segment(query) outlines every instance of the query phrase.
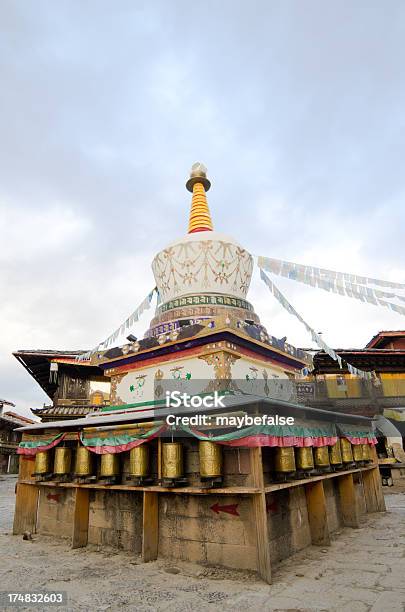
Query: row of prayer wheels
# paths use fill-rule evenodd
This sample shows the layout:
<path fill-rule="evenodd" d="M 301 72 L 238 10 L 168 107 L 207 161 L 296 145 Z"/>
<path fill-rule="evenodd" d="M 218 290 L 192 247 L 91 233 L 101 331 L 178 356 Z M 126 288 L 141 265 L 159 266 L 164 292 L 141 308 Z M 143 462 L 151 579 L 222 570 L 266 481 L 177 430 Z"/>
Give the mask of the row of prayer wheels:
<path fill-rule="evenodd" d="M 371 450 L 369 444 L 363 444 L 355 445 L 345 438 L 341 438 L 334 445 L 317 447 L 281 447 L 276 449 L 275 460 L 275 472 L 282 474 L 292 473 L 298 471 L 309 472 L 315 469 L 325 471 L 356 463 L 362 464 L 372 460 Z"/>
<path fill-rule="evenodd" d="M 85 446 L 79 446 L 76 450 L 74 465 L 72 470 L 72 449 L 68 447 L 56 447 L 54 456 L 53 471 L 51 467 L 51 454 L 47 451 L 38 452 L 35 457 L 35 473 L 39 476 L 52 473 L 57 476 L 69 475 L 73 470 L 74 477 L 88 477 L 94 473 L 93 454 Z M 221 477 L 222 472 L 222 454 L 220 446 L 210 441 L 199 441 L 200 477 L 205 478 Z M 183 445 L 178 442 L 162 443 L 162 477 L 166 479 L 174 479 L 181 478 L 184 472 L 183 461 Z M 139 478 L 147 477 L 150 471 L 149 446 L 145 443 L 129 450 L 129 476 Z M 117 477 L 120 473 L 120 467 L 119 454 L 107 453 L 101 455 L 100 468 L 100 478 L 106 478 Z"/>
<path fill-rule="evenodd" d="M 51 473 L 58 476 L 66 475 L 71 473 L 72 459 L 72 449 L 68 447 L 59 447 L 55 449 L 53 467 L 53 471 L 51 468 L 51 456 L 49 451 L 40 451 L 35 456 L 35 474 L 40 475 L 45 475 Z M 75 463 L 74 470 L 77 475 L 86 475 L 91 474 L 91 453 L 84 447 L 78 447 L 76 451 Z"/>
<path fill-rule="evenodd" d="M 276 473 L 285 474 L 296 472 L 309 472 L 315 469 L 324 471 L 355 463 L 364 463 L 372 460 L 369 444 L 352 445 L 346 438 L 341 438 L 333 446 L 309 447 L 278 447 L 275 451 L 274 469 Z M 51 470 L 51 457 L 48 451 L 38 452 L 35 459 L 35 473 L 40 476 L 52 473 L 56 476 L 67 476 L 73 471 L 75 477 L 88 477 L 94 474 L 93 454 L 85 446 L 79 446 L 76 450 L 74 466 L 72 471 L 72 448 L 66 447 L 56 447 L 54 457 L 53 470 Z M 222 455 L 221 448 L 218 444 L 208 441 L 199 441 L 200 476 L 202 479 L 217 478 L 222 475 Z M 162 478 L 175 480 L 183 477 L 184 471 L 183 445 L 179 442 L 162 443 Z M 129 451 L 129 477 L 144 478 L 150 474 L 150 461 L 149 446 L 145 443 L 134 448 Z M 107 453 L 101 455 L 100 468 L 100 478 L 117 478 L 120 473 L 119 454 Z"/>

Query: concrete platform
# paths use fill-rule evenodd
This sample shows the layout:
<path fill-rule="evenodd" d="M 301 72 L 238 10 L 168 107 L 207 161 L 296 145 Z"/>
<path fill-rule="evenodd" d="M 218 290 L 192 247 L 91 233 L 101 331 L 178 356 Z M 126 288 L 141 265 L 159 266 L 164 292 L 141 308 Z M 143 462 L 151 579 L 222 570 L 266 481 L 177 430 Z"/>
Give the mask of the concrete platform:
<path fill-rule="evenodd" d="M 275 581 L 273 585 L 264 584 L 251 573 L 215 568 L 202 568 L 196 564 L 178 562 L 174 565 L 163 560 L 142 564 L 139 557 L 90 546 L 84 549 L 71 549 L 69 541 L 34 535 L 33 542 L 23 541 L 21 536 L 10 536 L 12 526 L 15 478 L 0 479 L 0 548 L 3 560 L 0 573 L 3 589 L 27 588 L 60 589 L 68 592 L 69 610 L 150 611 L 175 609 L 180 612 L 218 609 L 225 610 L 277 610 L 349 612 L 403 612 L 405 604 L 405 586 L 403 579 L 405 572 L 405 487 L 391 487 L 387 493 L 387 512 L 363 515 L 359 529 L 344 528 L 333 535 L 331 545 L 326 548 L 311 546 L 280 563 L 275 571 Z"/>

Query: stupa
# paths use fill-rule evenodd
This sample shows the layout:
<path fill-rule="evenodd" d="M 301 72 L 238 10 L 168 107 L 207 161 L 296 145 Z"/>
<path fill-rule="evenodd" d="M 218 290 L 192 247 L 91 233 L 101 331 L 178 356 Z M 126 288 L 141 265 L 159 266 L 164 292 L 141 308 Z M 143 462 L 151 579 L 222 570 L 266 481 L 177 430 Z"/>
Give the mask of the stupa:
<path fill-rule="evenodd" d="M 168 324 L 169 329 L 177 328 L 192 321 L 200 323 L 204 319 L 212 322 L 225 314 L 242 322 L 255 323 L 259 321 L 246 297 L 250 284 L 253 267 L 253 258 L 243 247 L 232 238 L 214 231 L 206 195 L 211 185 L 206 175 L 206 169 L 200 162 L 192 166 L 190 177 L 186 184 L 187 189 L 193 193 L 192 198 L 188 234 L 180 239 L 173 242 L 155 256 L 152 264 L 152 268 L 160 295 L 163 302 L 159 307 L 157 315 L 152 322 L 151 329 L 152 334 L 159 324 Z"/>
<path fill-rule="evenodd" d="M 195 164 L 186 187 L 193 192 L 188 234 L 157 253 L 152 266 L 161 300 L 145 337 L 105 351 L 98 351 L 80 368 L 100 372 L 111 382 L 110 404 L 84 418 L 37 423 L 22 427 L 23 437 L 18 450 L 21 456 L 13 533 L 35 532 L 56 537 L 71 537 L 72 548 L 107 545 L 133 552 L 147 562 L 159 557 L 256 571 L 266 582 L 271 582 L 271 566 L 311 544 L 329 546 L 332 534 L 343 526 L 359 527 L 359 513 L 385 510 L 370 418 L 315 409 L 289 397 L 275 398 L 275 391 L 295 387 L 288 382 L 307 365 L 307 354 L 268 334 L 247 299 L 252 270 L 252 256 L 234 240 L 214 231 L 206 195 L 210 184 L 203 164 Z M 184 402 L 177 413 L 163 404 L 163 384 L 169 381 L 186 394 L 206 399 L 212 390 L 226 389 L 224 410 L 214 415 L 229 418 L 239 415 L 252 419 L 239 427 L 217 422 L 199 427 L 183 421 L 178 424 L 167 419 L 193 413 Z M 278 416 L 293 418 L 293 422 L 278 422 Z"/>
<path fill-rule="evenodd" d="M 156 379 L 183 379 L 187 381 L 224 379 L 263 381 L 263 389 L 256 387 L 257 391 L 265 393 L 268 380 L 294 378 L 296 373 L 308 366 L 308 354 L 268 334 L 247 298 L 253 270 L 253 256 L 233 238 L 215 231 L 207 199 L 207 192 L 211 186 L 205 166 L 201 163 L 194 163 L 186 187 L 192 194 L 191 207 L 187 234 L 169 244 L 154 257 L 152 267 L 159 297 L 158 307 L 144 338 L 97 354 L 93 360 L 111 380 L 111 404 L 120 407 L 140 408 L 153 402 Z"/>

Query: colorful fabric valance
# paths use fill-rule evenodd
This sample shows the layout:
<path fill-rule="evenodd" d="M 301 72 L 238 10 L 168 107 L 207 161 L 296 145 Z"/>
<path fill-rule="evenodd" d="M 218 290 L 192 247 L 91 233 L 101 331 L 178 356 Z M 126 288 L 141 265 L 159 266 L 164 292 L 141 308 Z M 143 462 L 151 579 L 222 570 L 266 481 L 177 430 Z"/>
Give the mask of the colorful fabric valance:
<path fill-rule="evenodd" d="M 80 432 L 79 437 L 81 442 L 88 450 L 97 454 L 118 453 L 130 450 L 131 449 L 153 439 L 167 429 L 167 426 L 159 424 L 155 427 L 141 433 L 130 432 L 120 429 L 95 432 Z"/>
<path fill-rule="evenodd" d="M 200 440 L 209 440 L 223 445 L 237 447 L 285 447 L 289 446 L 304 447 L 318 447 L 336 444 L 339 435 L 346 437 L 352 444 L 376 444 L 377 440 L 374 431 L 363 426 L 348 424 L 338 424 L 295 419 L 295 424 L 291 426 L 271 425 L 256 425 L 222 433 L 202 432 L 195 428 L 183 426 L 169 428 L 173 434 L 182 432 Z M 148 429 L 139 427 L 128 429 L 117 428 L 112 430 L 86 431 L 78 433 L 79 440 L 88 450 L 97 454 L 118 453 L 124 452 L 153 439 L 169 430 L 168 426 L 160 422 L 154 427 Z M 17 451 L 20 454 L 28 456 L 53 448 L 67 436 L 66 432 L 52 437 L 48 435 L 37 435 L 21 442 Z"/>
<path fill-rule="evenodd" d="M 336 426 L 332 423 L 316 424 L 316 427 L 311 423 L 302 423 L 300 424 L 296 422 L 293 426 L 280 426 L 258 425 L 236 430 L 222 434 L 216 435 L 201 432 L 194 428 L 182 427 L 182 430 L 196 437 L 200 440 L 209 440 L 223 445 L 251 447 L 264 446 L 278 447 L 295 446 L 301 447 L 306 446 L 312 446 L 317 447 L 336 444 L 337 438 Z"/>
<path fill-rule="evenodd" d="M 369 444 L 373 445 L 377 444 L 377 439 L 375 435 L 375 431 L 370 428 L 367 428 L 363 425 L 347 424 L 338 424 L 337 426 L 340 433 L 345 437 L 353 444 Z"/>
<path fill-rule="evenodd" d="M 17 454 L 29 456 L 35 455 L 39 452 L 45 451 L 50 449 L 54 447 L 62 441 L 65 437 L 67 433 L 61 433 L 53 437 L 49 437 L 49 435 L 37 435 L 31 439 L 21 441 L 17 450 Z"/>

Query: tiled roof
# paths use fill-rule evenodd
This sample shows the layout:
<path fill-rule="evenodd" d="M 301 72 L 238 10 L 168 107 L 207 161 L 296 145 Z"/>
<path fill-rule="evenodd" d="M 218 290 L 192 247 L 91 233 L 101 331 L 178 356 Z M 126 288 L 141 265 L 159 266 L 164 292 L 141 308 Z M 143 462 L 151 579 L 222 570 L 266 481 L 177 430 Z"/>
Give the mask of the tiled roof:
<path fill-rule="evenodd" d="M 27 424 L 34 423 L 34 421 L 33 420 L 29 418 L 11 411 L 6 411 L 8 412 L 3 413 L 3 415 L 11 418 L 22 424 Z"/>
<path fill-rule="evenodd" d="M 77 416 L 86 415 L 92 412 L 98 412 L 102 406 L 98 405 L 97 406 L 91 405 L 87 406 L 75 405 L 71 405 L 69 406 L 46 406 L 42 408 L 38 409 L 32 409 L 32 412 L 37 416 L 42 417 L 47 416 L 45 417 L 73 416 Z"/>

